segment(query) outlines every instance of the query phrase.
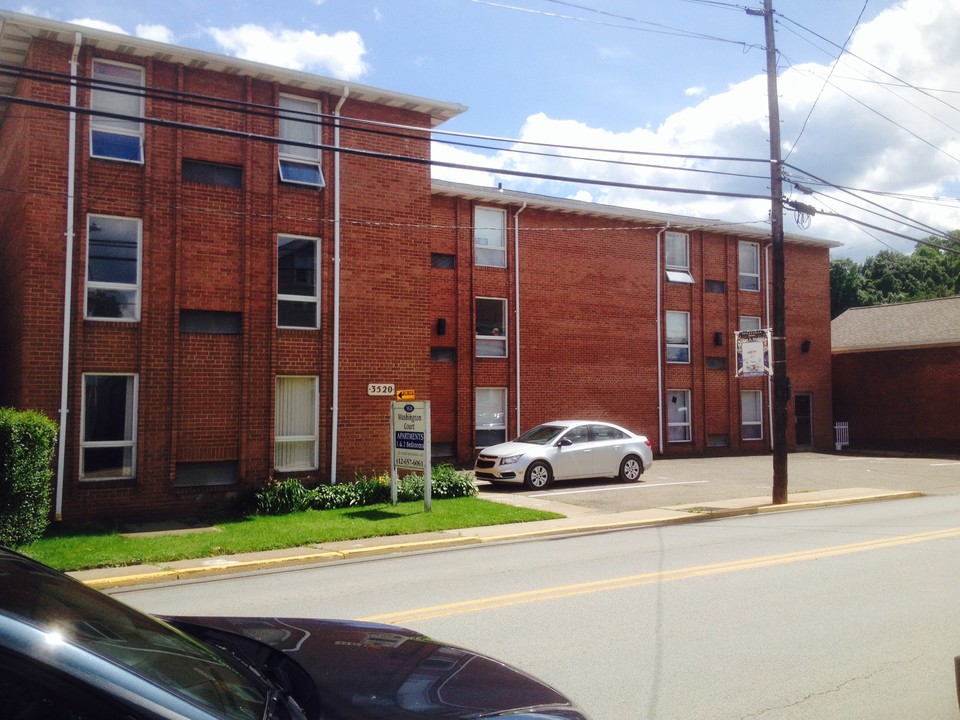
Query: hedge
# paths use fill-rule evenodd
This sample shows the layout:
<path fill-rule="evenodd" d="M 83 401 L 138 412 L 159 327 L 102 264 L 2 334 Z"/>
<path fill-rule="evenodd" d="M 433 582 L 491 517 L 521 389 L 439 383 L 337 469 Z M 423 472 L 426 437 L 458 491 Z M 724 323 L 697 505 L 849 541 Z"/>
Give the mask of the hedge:
<path fill-rule="evenodd" d="M 57 425 L 41 413 L 34 411 L 21 411 L 11 408 L 0 408 L 0 544 L 12 547 L 19 547 L 33 542 L 41 537 L 50 520 L 51 498 L 52 459 L 57 439 Z"/>
<path fill-rule="evenodd" d="M 271 480 L 255 494 L 255 513 L 263 515 L 279 515 L 311 509 L 322 510 L 390 503 L 390 475 L 380 474 L 369 477 L 359 476 L 355 481 L 337 485 L 319 485 L 307 488 L 296 478 Z M 431 498 L 441 499 L 476 496 L 477 491 L 470 475 L 459 472 L 449 465 L 438 465 L 431 469 Z M 421 475 L 413 474 L 402 477 L 398 482 L 398 502 L 410 502 L 422 499 L 424 492 L 424 480 Z"/>

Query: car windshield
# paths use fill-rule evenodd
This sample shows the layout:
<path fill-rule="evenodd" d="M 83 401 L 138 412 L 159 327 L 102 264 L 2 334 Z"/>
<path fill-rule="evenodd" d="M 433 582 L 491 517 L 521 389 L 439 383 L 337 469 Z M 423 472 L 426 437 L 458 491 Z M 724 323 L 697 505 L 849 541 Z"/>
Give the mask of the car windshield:
<path fill-rule="evenodd" d="M 516 442 L 540 445 L 546 445 L 556 440 L 567 428 L 563 426 L 546 424 L 537 426 L 520 435 L 516 440 Z"/>
<path fill-rule="evenodd" d="M 15 555 L 0 554 L 0 612 L 17 617 L 128 670 L 218 715 L 231 720 L 262 719 L 269 689 L 226 662 L 220 655 L 186 635 L 163 623 L 67 577 Z"/>

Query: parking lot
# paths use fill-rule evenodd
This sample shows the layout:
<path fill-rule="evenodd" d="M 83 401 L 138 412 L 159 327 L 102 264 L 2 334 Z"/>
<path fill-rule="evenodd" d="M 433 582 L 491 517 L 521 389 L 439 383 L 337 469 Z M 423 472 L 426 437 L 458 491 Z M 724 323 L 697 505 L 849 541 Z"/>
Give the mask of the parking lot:
<path fill-rule="evenodd" d="M 483 481 L 477 481 L 481 491 L 493 495 L 517 495 L 575 506 L 591 511 L 612 513 L 632 510 L 760 496 L 772 496 L 773 472 L 772 455 L 741 457 L 672 459 L 658 459 L 642 477 L 641 482 L 626 484 L 603 478 L 586 481 L 556 482 L 547 490 L 533 492 L 524 490 L 519 486 L 493 486 Z M 841 488 L 869 488 L 885 490 L 915 490 L 930 494 L 960 494 L 960 456 L 938 458 L 870 456 L 849 454 L 793 453 L 788 456 L 788 493 Z"/>

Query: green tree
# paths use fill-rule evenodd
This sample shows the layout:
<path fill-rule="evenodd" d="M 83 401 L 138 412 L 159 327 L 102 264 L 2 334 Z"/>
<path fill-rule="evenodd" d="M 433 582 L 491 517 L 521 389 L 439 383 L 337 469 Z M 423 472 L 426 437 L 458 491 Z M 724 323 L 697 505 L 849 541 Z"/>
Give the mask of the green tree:
<path fill-rule="evenodd" d="M 893 251 L 883 251 L 859 264 L 848 258 L 833 259 L 830 264 L 831 294 L 831 317 L 834 318 L 851 307 L 898 303 L 960 295 L 960 230 L 949 233 L 949 238 L 929 237 L 928 241 L 947 250 L 919 243 L 911 254 L 907 255 Z"/>
<path fill-rule="evenodd" d="M 858 307 L 864 304 L 862 295 L 864 282 L 860 264 L 849 258 L 840 258 L 830 261 L 831 315 L 831 319 L 835 318 L 851 307 Z"/>

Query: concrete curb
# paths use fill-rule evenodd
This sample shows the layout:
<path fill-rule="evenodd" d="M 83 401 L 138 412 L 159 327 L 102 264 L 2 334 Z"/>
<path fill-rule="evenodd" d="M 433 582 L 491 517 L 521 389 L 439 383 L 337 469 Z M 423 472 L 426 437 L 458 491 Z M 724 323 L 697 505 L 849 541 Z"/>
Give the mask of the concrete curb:
<path fill-rule="evenodd" d="M 817 491 L 789 496 L 787 504 L 773 505 L 765 498 L 750 498 L 626 512 L 609 515 L 587 515 L 513 525 L 471 528 L 433 533 L 401 541 L 396 537 L 334 543 L 324 546 L 292 548 L 284 550 L 172 562 L 164 565 L 96 569 L 68 573 L 93 588 L 104 589 L 228 574 L 412 552 L 419 552 L 502 542 L 513 542 L 540 538 L 682 524 L 741 516 L 921 497 L 924 493 L 916 491 L 883 491 L 866 488 L 851 488 L 842 490 Z"/>

